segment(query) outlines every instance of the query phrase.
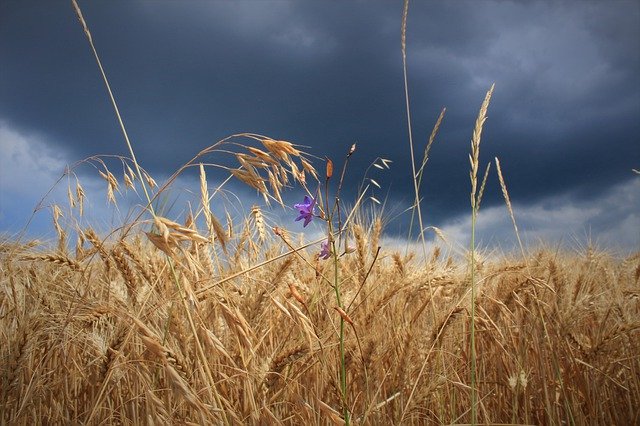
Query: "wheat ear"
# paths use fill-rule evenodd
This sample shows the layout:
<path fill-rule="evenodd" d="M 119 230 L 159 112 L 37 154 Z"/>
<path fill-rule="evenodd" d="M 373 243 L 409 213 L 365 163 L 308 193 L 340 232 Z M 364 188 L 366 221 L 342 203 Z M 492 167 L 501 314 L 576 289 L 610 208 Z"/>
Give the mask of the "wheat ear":
<path fill-rule="evenodd" d="M 500 184 L 501 186 L 503 196 L 514 228 L 523 259 L 527 260 L 526 259 L 524 250 L 515 218 L 512 206 L 507 188 L 502 172 L 499 159 L 495 156 L 495 161 Z"/>

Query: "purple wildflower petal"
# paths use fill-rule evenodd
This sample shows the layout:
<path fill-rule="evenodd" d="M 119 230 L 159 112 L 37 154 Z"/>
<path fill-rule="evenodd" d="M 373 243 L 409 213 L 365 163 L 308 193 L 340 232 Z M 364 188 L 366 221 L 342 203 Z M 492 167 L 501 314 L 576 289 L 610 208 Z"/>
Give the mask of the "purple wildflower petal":
<path fill-rule="evenodd" d="M 315 213 L 315 199 L 305 195 L 303 203 L 293 205 L 295 206 L 293 207 L 299 211 L 299 216 L 294 220 L 297 221 L 305 219 L 303 227 L 306 227 L 311 221 Z"/>
<path fill-rule="evenodd" d="M 321 244 L 321 250 L 319 256 L 321 259 L 326 260 L 331 256 L 331 253 L 328 240 L 327 241 L 323 241 Z"/>
<path fill-rule="evenodd" d="M 308 196 L 304 196 L 304 200 L 303 203 L 299 203 L 294 205 L 294 207 L 302 213 L 308 210 L 308 209 L 315 200 L 311 200 Z"/>

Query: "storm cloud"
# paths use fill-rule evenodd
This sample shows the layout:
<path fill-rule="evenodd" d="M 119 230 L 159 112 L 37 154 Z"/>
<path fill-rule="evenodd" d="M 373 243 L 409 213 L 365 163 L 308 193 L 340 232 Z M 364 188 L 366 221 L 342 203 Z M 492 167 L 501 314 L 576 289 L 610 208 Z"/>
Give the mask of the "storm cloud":
<path fill-rule="evenodd" d="M 590 2 L 576 1 L 492 1 L 420 2 L 410 2 L 407 26 L 407 68 L 414 141 L 419 158 L 441 108 L 448 108 L 426 167 L 422 194 L 427 224 L 456 231 L 469 209 L 468 150 L 474 122 L 484 95 L 494 81 L 496 86 L 483 135 L 480 158 L 483 165 L 499 156 L 514 205 L 541 230 L 611 232 L 613 224 L 640 229 L 637 177 L 630 169 L 640 167 L 640 5 L 637 1 Z M 168 175 L 203 148 L 235 132 L 254 132 L 308 146 L 312 154 L 339 162 L 353 142 L 359 143 L 348 177 L 359 182 L 367 166 L 379 156 L 393 160 L 392 169 L 376 178 L 384 187 L 376 196 L 395 206 L 409 206 L 413 199 L 400 44 L 402 2 L 253 1 L 169 2 L 139 1 L 80 2 L 140 162 L 155 175 Z M 34 168 L 44 155 L 71 163 L 93 154 L 128 154 L 93 56 L 69 2 L 4 1 L 0 6 L 0 112 L 2 148 L 18 139 L 46 145 L 46 149 L 24 148 L 17 161 Z M 0 228 L 10 229 L 17 221 L 6 219 L 29 203 L 28 197 L 13 198 L 13 178 L 4 166 L 0 173 Z M 488 212 L 504 207 L 499 184 L 492 173 L 482 206 Z M 620 245 L 634 250 L 640 247 L 635 229 Z M 406 217 L 388 228 L 401 233 Z M 356 185 L 346 190 L 345 198 L 353 197 Z M 534 215 L 542 215 L 549 223 L 534 221 Z"/>

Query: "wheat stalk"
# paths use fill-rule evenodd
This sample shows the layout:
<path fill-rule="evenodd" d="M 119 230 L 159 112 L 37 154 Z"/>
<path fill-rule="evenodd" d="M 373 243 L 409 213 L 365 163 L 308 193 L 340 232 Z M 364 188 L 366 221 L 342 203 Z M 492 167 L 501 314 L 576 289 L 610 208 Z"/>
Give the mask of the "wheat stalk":
<path fill-rule="evenodd" d="M 479 164 L 479 157 L 481 136 L 490 100 L 494 90 L 495 84 L 492 84 L 481 106 L 475 125 L 471 141 L 471 151 L 469 158 L 471 168 L 470 172 L 471 188 L 470 196 L 472 209 L 471 228 L 470 254 L 471 286 L 471 325 L 470 330 L 471 386 L 471 424 L 477 424 L 477 418 L 476 357 L 475 327 L 476 315 L 476 283 L 475 274 L 476 270 L 475 257 L 476 253 L 475 242 L 475 233 L 476 221 L 481 199 L 481 194 L 488 175 L 488 167 L 482 182 L 480 195 L 477 190 L 477 176 Z"/>
<path fill-rule="evenodd" d="M 142 172 L 137 160 L 131 143 L 118 107 L 107 77 L 96 49 L 94 45 L 90 31 L 76 0 L 72 0 L 72 4 L 82 27 L 90 45 L 104 82 L 121 129 L 130 154 L 137 171 L 139 177 L 148 203 L 148 208 L 152 215 L 154 214 L 153 207 L 151 204 L 151 199 L 144 183 Z M 156 183 L 145 173 L 146 180 L 151 186 L 151 182 Z M 107 179 L 109 183 L 109 189 L 112 190 L 113 180 Z"/>

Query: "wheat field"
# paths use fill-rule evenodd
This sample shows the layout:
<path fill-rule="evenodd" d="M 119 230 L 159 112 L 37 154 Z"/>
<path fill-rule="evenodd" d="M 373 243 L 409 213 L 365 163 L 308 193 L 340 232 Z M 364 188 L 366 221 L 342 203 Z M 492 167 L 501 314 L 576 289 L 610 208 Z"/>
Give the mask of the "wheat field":
<path fill-rule="evenodd" d="M 284 233 L 279 239 L 257 220 L 248 220 L 227 240 L 224 252 L 219 242 L 188 240 L 162 252 L 144 234 L 105 242 L 90 229 L 84 230 L 85 244 L 74 253 L 58 249 L 40 250 L 33 244 L 16 244 L 7 239 L 1 244 L 0 325 L 2 424 L 342 424 L 337 334 L 341 317 L 325 277 L 333 267 L 309 250 L 292 251 Z M 605 252 L 562 253 L 543 248 L 523 258 L 507 258 L 477 263 L 476 332 L 479 406 L 478 417 L 481 424 L 633 424 L 639 422 L 640 390 L 640 335 L 638 313 L 640 306 L 640 254 L 616 260 Z M 355 424 L 431 424 L 466 423 L 469 413 L 469 267 L 436 247 L 427 261 L 418 261 L 415 255 L 376 249 L 382 227 L 379 218 L 371 223 L 353 222 L 354 250 L 338 261 L 347 323 L 345 340 L 349 411 Z M 284 254 L 281 258 L 243 273 L 252 266 Z"/>
<path fill-rule="evenodd" d="M 623 257 L 590 245 L 578 250 L 556 247 L 523 247 L 499 160 L 494 162 L 520 250 L 501 254 L 485 253 L 474 241 L 475 224 L 491 163 L 481 172 L 480 139 L 494 85 L 487 92 L 472 133 L 470 163 L 472 239 L 468 249 L 453 248 L 439 229 L 433 228 L 440 238 L 427 242 L 422 231 L 402 247 L 390 243 L 384 231 L 389 219 L 381 208 L 368 215 L 362 203 L 377 182 L 365 176 L 350 208 L 342 200 L 345 173 L 357 145 L 350 146 L 342 165 L 326 159 L 321 171 L 299 145 L 251 133 L 234 134 L 201 151 L 159 186 L 137 160 L 89 30 L 76 1 L 72 1 L 116 112 L 130 156 L 92 156 L 66 169 L 68 205 L 50 204 L 56 241 L 43 242 L 13 235 L 0 237 L 0 424 L 298 425 L 547 424 L 640 424 L 640 251 Z M 111 229 L 96 231 L 84 213 L 85 192 L 79 177 L 84 166 L 96 169 L 106 185 L 106 199 L 117 210 L 123 192 L 134 191 L 140 198 L 137 211 Z M 444 115 L 439 116 L 420 164 L 414 157 L 406 73 L 406 33 L 407 0 L 401 30 L 414 195 L 410 230 L 424 228 L 419 189 L 428 153 Z M 179 176 L 189 173 L 199 176 L 199 191 L 178 217 L 171 217 L 159 202 Z M 232 179 L 251 188 L 262 199 L 242 216 L 216 207 L 231 198 L 225 186 Z M 283 201 L 283 193 L 296 190 L 305 200 L 292 208 Z M 312 220 L 323 236 L 315 241 L 303 232 Z M 273 220 L 270 207 L 283 206 L 288 221 Z M 388 170 L 390 160 L 378 157 L 371 167 Z"/>

